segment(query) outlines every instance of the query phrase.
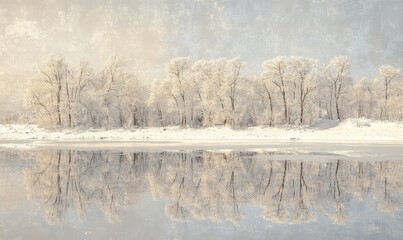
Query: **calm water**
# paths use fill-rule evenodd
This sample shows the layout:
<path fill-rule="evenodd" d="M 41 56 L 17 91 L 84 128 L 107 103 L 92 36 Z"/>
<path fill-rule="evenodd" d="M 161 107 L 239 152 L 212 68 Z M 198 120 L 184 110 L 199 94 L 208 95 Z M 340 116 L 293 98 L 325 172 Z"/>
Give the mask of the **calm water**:
<path fill-rule="evenodd" d="M 40 150 L 0 150 L 0 239 L 269 239 L 403 239 L 403 160 L 389 159 L 368 160 L 360 157 L 348 158 L 340 155 L 323 152 L 311 154 L 317 157 L 313 159 L 293 153 L 287 161 L 287 152 L 188 151 L 142 152 L 102 150 L 97 151 L 44 149 Z"/>

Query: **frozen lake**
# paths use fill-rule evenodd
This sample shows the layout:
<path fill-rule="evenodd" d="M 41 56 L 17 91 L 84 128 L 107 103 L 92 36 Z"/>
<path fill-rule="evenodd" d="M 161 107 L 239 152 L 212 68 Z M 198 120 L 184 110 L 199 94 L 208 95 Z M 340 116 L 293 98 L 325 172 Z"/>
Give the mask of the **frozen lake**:
<path fill-rule="evenodd" d="M 269 239 L 403 239 L 403 144 L 357 144 L 283 143 L 191 145 L 179 146 L 172 144 L 157 143 L 153 145 L 122 143 L 71 143 L 62 145 L 47 143 L 30 148 L 20 142 L 3 142 L 0 151 L 0 239 Z"/>

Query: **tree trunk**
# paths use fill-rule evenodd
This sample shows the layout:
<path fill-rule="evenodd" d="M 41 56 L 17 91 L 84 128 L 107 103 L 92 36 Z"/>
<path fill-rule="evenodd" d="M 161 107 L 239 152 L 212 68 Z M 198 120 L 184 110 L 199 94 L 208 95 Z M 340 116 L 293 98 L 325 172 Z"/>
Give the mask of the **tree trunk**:
<path fill-rule="evenodd" d="M 269 91 L 267 86 L 266 85 L 265 83 L 264 86 L 264 87 L 267 94 L 267 96 L 269 100 L 270 117 L 269 120 L 269 126 L 273 126 L 274 124 L 273 107 L 272 99 L 270 91 Z"/>
<path fill-rule="evenodd" d="M 337 99 L 335 103 L 337 118 L 340 122 L 341 120 L 340 113 L 338 101 Z"/>
<path fill-rule="evenodd" d="M 303 123 L 303 119 L 304 103 L 304 88 L 303 83 L 305 82 L 301 81 L 300 84 L 300 120 L 299 124 L 302 125 Z"/>
<path fill-rule="evenodd" d="M 287 104 L 285 91 L 282 91 L 282 95 L 283 101 L 284 111 L 285 123 L 287 124 L 290 122 L 288 122 L 289 120 L 287 108 Z"/>
<path fill-rule="evenodd" d="M 58 86 L 57 101 L 57 107 L 58 121 L 58 125 L 60 128 L 62 124 L 61 119 L 61 107 L 60 109 L 61 101 L 61 85 Z"/>
<path fill-rule="evenodd" d="M 302 101 L 301 100 L 300 107 L 300 125 L 304 124 L 303 123 L 303 120 L 304 106 Z"/>
<path fill-rule="evenodd" d="M 67 79 L 66 80 L 65 82 L 66 92 L 68 107 L 68 125 L 70 129 L 72 126 L 72 116 L 71 111 L 72 113 L 71 106 L 71 99 L 72 97 L 70 95 L 69 87 Z"/>
<path fill-rule="evenodd" d="M 385 79 L 385 119 L 387 120 L 389 118 L 388 113 L 388 79 Z"/>
<path fill-rule="evenodd" d="M 270 117 L 269 126 L 274 126 L 274 122 L 273 109 L 273 105 L 271 96 L 269 97 L 270 111 Z"/>

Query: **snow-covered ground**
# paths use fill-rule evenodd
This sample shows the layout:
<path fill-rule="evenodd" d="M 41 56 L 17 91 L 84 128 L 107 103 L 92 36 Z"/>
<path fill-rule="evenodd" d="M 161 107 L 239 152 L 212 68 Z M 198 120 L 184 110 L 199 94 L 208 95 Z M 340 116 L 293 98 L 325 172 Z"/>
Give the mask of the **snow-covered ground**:
<path fill-rule="evenodd" d="M 168 142 L 197 143 L 229 143 L 233 142 L 244 143 L 273 142 L 291 142 L 295 141 L 312 142 L 383 142 L 387 141 L 398 142 L 403 142 L 403 123 L 374 121 L 366 119 L 348 119 L 340 123 L 336 120 L 320 120 L 311 126 L 299 127 L 254 127 L 234 130 L 226 127 L 198 128 L 200 129 L 174 127 L 158 128 L 148 128 L 128 130 L 120 129 L 106 130 L 92 129 L 84 131 L 82 130 L 70 130 L 50 131 L 39 128 L 34 125 L 0 125 L 0 140 L 4 141 L 23 140 L 68 142 L 81 141 L 79 142 L 96 141 L 109 141 Z"/>

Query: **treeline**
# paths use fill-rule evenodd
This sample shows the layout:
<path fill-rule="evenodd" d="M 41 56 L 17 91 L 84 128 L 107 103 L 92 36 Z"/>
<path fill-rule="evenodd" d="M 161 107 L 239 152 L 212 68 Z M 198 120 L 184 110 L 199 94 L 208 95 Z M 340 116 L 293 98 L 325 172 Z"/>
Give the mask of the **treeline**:
<path fill-rule="evenodd" d="M 129 72 L 125 63 L 116 57 L 99 72 L 94 72 L 87 61 L 81 61 L 75 66 L 69 66 L 64 59 L 52 57 L 33 82 L 27 97 L 29 109 L 27 115 L 34 116 L 34 121 L 44 127 L 51 128 L 124 128 L 177 125 L 191 127 L 207 127 L 221 125 L 236 127 L 263 125 L 273 126 L 295 124 L 310 124 L 319 118 L 339 119 L 363 117 L 384 120 L 403 121 L 403 83 L 399 69 L 389 65 L 380 65 L 377 77 L 373 79 L 363 78 L 355 81 L 350 77 L 348 57 L 336 56 L 326 65 L 315 59 L 303 57 L 289 57 L 279 56 L 263 62 L 261 74 L 251 76 L 243 74 L 246 63 L 239 58 L 228 59 L 224 58 L 208 60 L 200 60 L 193 62 L 188 57 L 172 59 L 167 66 L 166 79 L 148 84 L 134 74 Z"/>

